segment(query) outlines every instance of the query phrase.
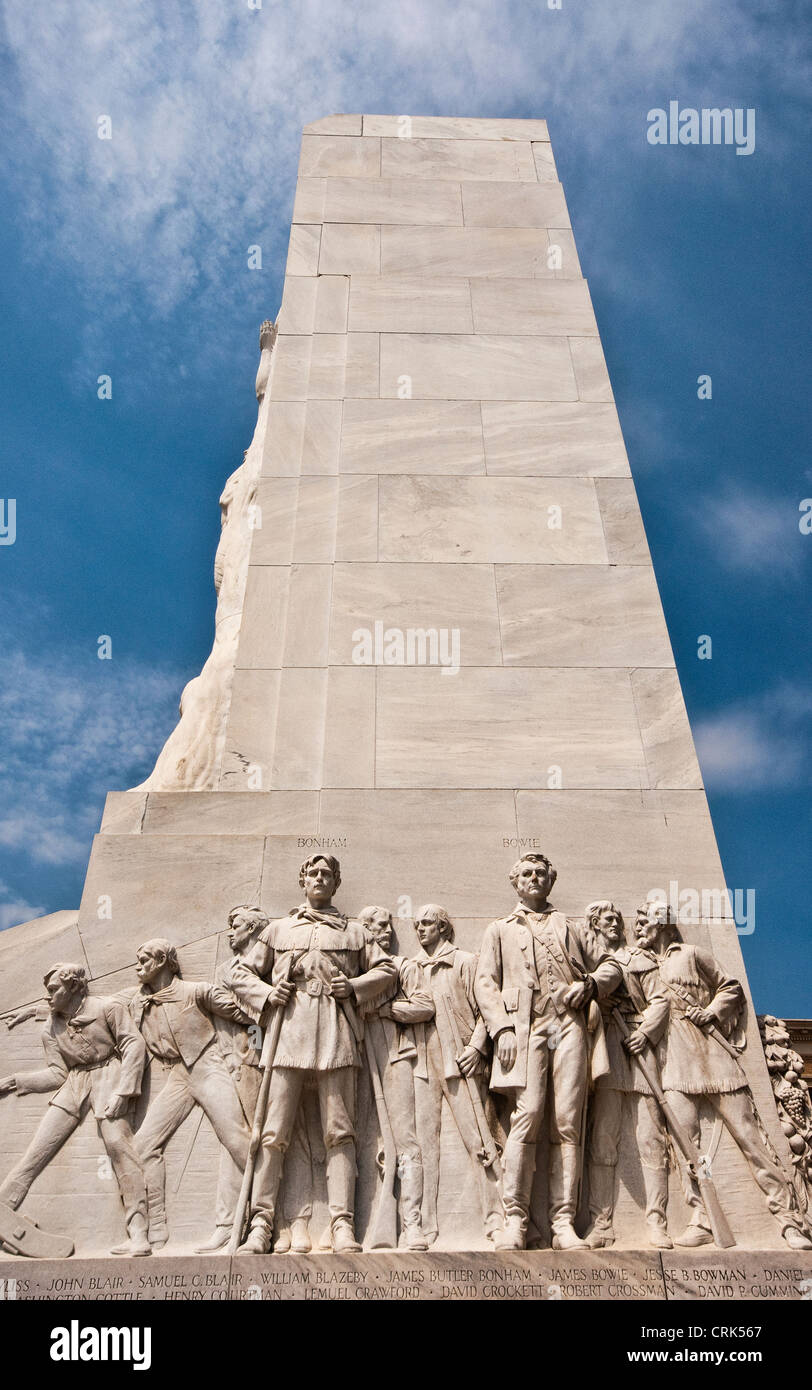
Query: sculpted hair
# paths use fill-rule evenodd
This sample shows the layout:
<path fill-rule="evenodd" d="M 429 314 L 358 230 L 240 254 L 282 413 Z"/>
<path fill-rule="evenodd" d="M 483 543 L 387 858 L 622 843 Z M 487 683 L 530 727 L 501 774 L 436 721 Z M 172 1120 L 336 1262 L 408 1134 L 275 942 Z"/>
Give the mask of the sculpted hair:
<path fill-rule="evenodd" d="M 270 919 L 262 909 L 254 905 L 238 905 L 231 909 L 228 916 L 228 922 L 230 927 L 234 916 L 239 913 L 248 919 L 251 932 L 255 935 L 269 925 Z"/>
<path fill-rule="evenodd" d="M 545 866 L 550 878 L 550 890 L 554 886 L 557 876 L 557 872 L 547 857 L 539 852 L 527 852 L 513 865 L 509 876 L 512 887 L 516 888 L 522 864 L 527 863 L 539 863 Z"/>
<path fill-rule="evenodd" d="M 57 978 L 59 982 L 67 986 L 72 993 L 87 993 L 88 983 L 86 973 L 83 967 L 72 963 L 59 963 L 49 969 L 43 978 L 43 982 L 47 989 L 50 982 Z"/>
<path fill-rule="evenodd" d="M 356 918 L 362 925 L 367 926 L 371 924 L 375 916 L 382 913 L 388 920 L 388 924 L 391 928 L 393 924 L 391 912 L 382 907 L 374 905 L 370 905 L 365 907 L 358 913 Z"/>
<path fill-rule="evenodd" d="M 166 938 L 154 938 L 144 943 L 138 947 L 138 952 L 146 952 L 153 956 L 160 954 L 164 955 L 172 974 L 176 976 L 182 975 L 176 949 Z"/>
<path fill-rule="evenodd" d="M 429 903 L 424 905 L 417 915 L 417 920 L 421 920 L 427 917 L 433 918 L 439 926 L 441 939 L 453 942 L 455 934 L 453 923 L 447 910 L 438 904 Z"/>
<path fill-rule="evenodd" d="M 335 857 L 324 854 L 315 854 L 307 859 L 300 867 L 299 876 L 299 886 L 303 888 L 308 870 L 317 863 L 321 862 L 327 865 L 334 877 L 336 891 L 340 885 L 341 879 L 339 861 Z"/>

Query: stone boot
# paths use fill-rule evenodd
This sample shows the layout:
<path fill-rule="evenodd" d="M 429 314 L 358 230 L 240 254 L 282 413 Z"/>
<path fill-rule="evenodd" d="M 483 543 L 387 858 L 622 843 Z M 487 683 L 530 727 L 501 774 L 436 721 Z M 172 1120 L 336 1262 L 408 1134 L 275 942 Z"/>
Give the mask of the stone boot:
<path fill-rule="evenodd" d="M 789 1248 L 797 1250 L 812 1250 L 812 1241 L 808 1238 L 804 1232 L 794 1225 L 788 1225 L 782 1231 L 783 1239 Z"/>
<path fill-rule="evenodd" d="M 227 1245 L 231 1235 L 231 1226 L 217 1224 L 211 1237 L 206 1241 L 195 1247 L 196 1253 L 205 1254 L 214 1253 L 223 1249 Z"/>
<path fill-rule="evenodd" d="M 148 1236 L 147 1222 L 145 1216 L 140 1212 L 132 1215 L 128 1222 L 128 1239 L 124 1242 L 111 1249 L 111 1254 L 132 1257 L 152 1256 L 152 1249 Z"/>
<path fill-rule="evenodd" d="M 649 1244 L 656 1249 L 673 1249 L 673 1242 L 667 1230 L 668 1172 L 667 1168 L 652 1168 L 643 1164 L 643 1174 L 646 1197 L 646 1220 Z"/>
<path fill-rule="evenodd" d="M 244 1242 L 238 1247 L 237 1254 L 266 1254 L 270 1251 L 271 1243 L 271 1233 L 264 1219 L 259 1219 L 254 1221 Z"/>
<path fill-rule="evenodd" d="M 681 1236 L 676 1238 L 675 1244 L 680 1247 L 692 1248 L 714 1243 L 711 1230 L 700 1223 L 699 1219 L 694 1218 Z"/>
<path fill-rule="evenodd" d="M 578 1190 L 578 1175 L 580 1152 L 577 1145 L 563 1144 L 550 1144 L 550 1175 L 549 1179 L 550 1201 L 550 1217 L 552 1233 L 552 1249 L 584 1248 L 584 1243 L 575 1232 L 573 1224 L 577 1206 Z"/>
<path fill-rule="evenodd" d="M 148 1212 L 148 1236 L 151 1246 L 156 1249 L 160 1249 L 167 1243 L 169 1236 L 165 1203 L 165 1188 L 163 1164 L 158 1165 L 159 1174 L 147 1176 L 146 1188 Z"/>
<path fill-rule="evenodd" d="M 299 1254 L 309 1253 L 313 1249 L 307 1220 L 302 1217 L 296 1217 L 291 1224 L 288 1250 L 292 1253 Z"/>
<path fill-rule="evenodd" d="M 529 1216 L 529 1206 L 535 1168 L 536 1144 L 515 1143 L 508 1138 L 502 1157 L 503 1171 L 502 1186 L 505 1220 L 503 1229 L 493 1232 L 493 1244 L 496 1249 L 515 1250 L 525 1248 Z"/>
<path fill-rule="evenodd" d="M 615 1168 L 612 1166 L 592 1163 L 589 1172 L 589 1205 L 592 1218 L 592 1226 L 586 1238 L 586 1245 L 591 1248 L 601 1248 L 612 1245 L 616 1239 L 612 1223 L 614 1203 Z"/>
<path fill-rule="evenodd" d="M 399 1178 L 399 1206 L 403 1243 L 406 1249 L 417 1251 L 428 1250 L 429 1242 L 422 1229 L 421 1218 L 421 1211 L 423 1188 L 423 1170 L 420 1161 L 413 1159 L 404 1159 L 398 1164 Z"/>
<path fill-rule="evenodd" d="M 328 1148 L 326 1155 L 326 1175 L 328 1206 L 330 1218 L 332 1250 L 336 1253 L 356 1252 L 362 1250 L 354 1235 L 355 1145 L 351 1142 L 347 1142 Z"/>

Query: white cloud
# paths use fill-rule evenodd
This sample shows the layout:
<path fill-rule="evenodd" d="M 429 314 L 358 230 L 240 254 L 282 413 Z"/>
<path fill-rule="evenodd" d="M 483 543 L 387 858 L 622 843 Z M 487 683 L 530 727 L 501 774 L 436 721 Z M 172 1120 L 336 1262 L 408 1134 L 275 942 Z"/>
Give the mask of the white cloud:
<path fill-rule="evenodd" d="M 741 88 L 742 71 L 783 91 L 787 100 L 805 88 L 802 42 L 789 25 L 773 24 L 765 43 L 762 22 L 745 7 L 708 7 L 703 0 L 630 6 L 567 3 L 561 12 L 515 0 L 402 0 L 389 6 L 378 0 L 292 0 L 251 10 L 244 0 L 208 0 L 168 6 L 157 0 L 51 0 L 46 11 L 21 3 L 5 11 L 5 41 L 12 68 L 5 148 L 9 184 L 21 195 L 33 254 L 63 269 L 101 311 L 109 341 L 111 315 L 119 315 L 123 331 L 130 314 L 144 306 L 164 317 L 194 305 L 185 331 L 191 355 L 200 339 L 202 313 L 254 302 L 257 286 L 244 260 L 248 243 L 262 243 L 265 265 L 281 269 L 302 124 L 325 114 L 343 111 L 404 111 L 447 114 L 567 113 L 553 124 L 553 140 L 615 162 L 620 177 L 625 146 L 645 139 L 646 109 L 674 98 L 695 106 L 752 100 Z M 698 163 L 681 177 L 736 179 L 740 162 L 722 150 L 712 169 Z M 104 113 L 113 119 L 113 140 L 97 139 L 97 118 Z M 772 131 L 771 157 L 782 134 Z M 208 345 L 206 349 L 228 351 L 230 344 Z"/>
<path fill-rule="evenodd" d="M 42 906 L 34 905 L 16 896 L 13 889 L 7 884 L 0 880 L 0 931 L 42 915 L 47 910 Z"/>
<path fill-rule="evenodd" d="M 807 780 L 810 760 L 809 737 L 809 716 L 812 709 L 812 691 L 786 684 L 757 698 L 726 708 L 695 723 L 693 732 L 704 780 L 710 791 L 774 789 L 797 786 Z"/>
<path fill-rule="evenodd" d="M 5 731 L 0 757 L 0 846 L 25 851 L 32 862 L 54 865 L 71 864 L 86 859 L 108 789 L 129 786 L 146 774 L 173 724 L 178 695 L 185 680 L 181 673 L 155 670 L 127 662 L 98 662 L 100 669 L 43 660 L 37 663 L 16 651 L 4 656 L 3 682 L 0 692 L 0 723 Z"/>
<path fill-rule="evenodd" d="M 797 501 L 791 498 L 772 497 L 746 490 L 739 484 L 734 492 L 715 497 L 697 495 L 694 515 L 701 532 L 714 546 L 714 553 L 726 568 L 762 574 L 785 575 L 798 570 L 805 556 L 804 543 L 806 539 L 799 531 Z"/>

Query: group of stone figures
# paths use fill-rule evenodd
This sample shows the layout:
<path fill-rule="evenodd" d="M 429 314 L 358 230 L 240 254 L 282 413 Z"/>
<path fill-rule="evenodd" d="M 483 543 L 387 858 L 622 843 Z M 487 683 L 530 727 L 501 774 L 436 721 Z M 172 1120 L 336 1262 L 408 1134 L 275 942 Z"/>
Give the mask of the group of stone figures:
<path fill-rule="evenodd" d="M 137 950 L 138 989 L 114 997 L 90 996 L 84 971 L 74 964 L 56 964 L 45 977 L 50 1012 L 43 1036 L 47 1067 L 0 1080 L 0 1093 L 55 1092 L 28 1149 L 0 1187 L 0 1201 L 15 1209 L 88 1110 L 92 1110 L 119 1185 L 129 1235 L 113 1253 L 145 1256 L 168 1240 L 164 1154 L 168 1141 L 197 1105 L 207 1115 L 221 1145 L 214 1235 L 199 1251 L 309 1251 L 315 1165 L 323 1161 L 333 1251 L 355 1252 L 356 1114 L 363 1079 L 380 1135 L 376 1205 L 367 1243 L 423 1251 L 437 1238 L 441 1119 L 447 1105 L 475 1173 L 484 1235 L 497 1249 L 518 1250 L 542 1240 L 530 1214 L 537 1153 L 546 1152 L 549 1225 L 554 1249 L 612 1245 L 619 1141 L 629 1111 L 643 1170 L 648 1238 L 659 1249 L 673 1246 L 667 1226 L 668 1174 L 676 1132 L 689 1159 L 679 1164 L 690 1221 L 676 1243 L 690 1247 L 711 1243 L 716 1229 L 699 1158 L 701 1112 L 709 1106 L 737 1143 L 790 1248 L 812 1249 L 804 1212 L 760 1121 L 738 1055 L 743 1046 L 744 992 L 707 951 L 683 941 L 662 904 L 641 907 L 628 942 L 621 914 L 608 900 L 589 905 L 582 921 L 566 917 L 548 902 L 557 874 L 543 854 L 528 853 L 510 871 L 519 902 L 510 914 L 487 927 L 478 957 L 455 946 L 453 924 L 445 908 L 429 903 L 414 918 L 420 949 L 411 959 L 394 955 L 391 914 L 374 906 L 349 919 L 331 904 L 341 879 L 337 859 L 317 853 L 300 867 L 304 903 L 274 922 L 255 906 L 234 907 L 228 919 L 231 956 L 212 982 L 182 980 L 175 948 L 165 939 L 148 940 Z M 167 1074 L 136 1130 L 131 1116 L 149 1058 Z M 582 1190 L 590 1216 L 585 1240 L 576 1231 Z"/>

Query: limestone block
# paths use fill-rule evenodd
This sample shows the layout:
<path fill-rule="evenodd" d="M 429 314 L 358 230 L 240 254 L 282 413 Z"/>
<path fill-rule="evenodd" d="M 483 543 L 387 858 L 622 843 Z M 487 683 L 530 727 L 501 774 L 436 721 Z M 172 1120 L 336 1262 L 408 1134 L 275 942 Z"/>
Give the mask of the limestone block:
<path fill-rule="evenodd" d="M 634 788 L 646 785 L 648 776 L 627 672 L 619 671 L 462 667 L 458 676 L 446 679 L 436 669 L 383 667 L 378 670 L 378 698 L 376 783 L 382 787 L 506 787 L 547 785 L 551 768 L 561 768 L 564 786 L 572 788 Z"/>
<path fill-rule="evenodd" d="M 247 579 L 237 661 L 237 668 L 278 668 L 282 663 L 287 615 L 290 569 L 283 565 L 255 565 L 250 565 Z"/>
<path fill-rule="evenodd" d="M 737 1249 L 688 1252 L 664 1251 L 662 1257 L 666 1294 L 669 1301 L 699 1300 L 708 1301 L 796 1301 L 807 1299 L 809 1283 L 812 1278 L 812 1253 L 800 1251 L 753 1252 Z"/>
<path fill-rule="evenodd" d="M 322 762 L 328 671 L 323 669 L 284 669 L 280 674 L 280 679 L 270 785 L 274 789 L 318 789 L 321 784 Z"/>
<path fill-rule="evenodd" d="M 505 142 L 474 140 L 415 139 L 407 140 L 383 137 L 381 141 L 381 174 L 383 178 L 413 177 L 422 179 L 508 181 L 537 181 L 530 143 L 526 141 Z"/>
<path fill-rule="evenodd" d="M 500 633 L 493 571 L 490 565 L 386 563 L 370 564 L 335 564 L 333 578 L 329 655 L 330 665 L 353 665 L 356 646 L 352 633 L 362 627 L 374 633 L 374 623 L 381 622 L 384 629 L 459 629 L 460 662 L 473 666 L 501 664 Z"/>
<path fill-rule="evenodd" d="M 465 225 L 472 227 L 509 228 L 526 228 L 569 227 L 570 221 L 563 190 L 560 184 L 555 183 L 542 186 L 527 184 L 506 186 L 503 182 L 462 182 L 461 191 Z"/>
<path fill-rule="evenodd" d="M 381 227 L 380 268 L 384 275 L 411 273 L 434 276 L 554 277 L 555 272 L 547 264 L 549 233 L 542 228 L 468 226 L 460 228 Z"/>
<path fill-rule="evenodd" d="M 519 487 L 509 478 L 392 477 L 380 478 L 380 541 L 382 554 L 389 559 L 442 562 L 447 561 L 571 564 L 585 559 L 593 565 L 607 562 L 593 484 L 589 479 L 524 479 Z"/>
<path fill-rule="evenodd" d="M 533 141 L 532 149 L 537 178 L 540 183 L 557 182 L 558 175 L 551 145 L 548 143 Z"/>
<path fill-rule="evenodd" d="M 225 748 L 219 786 L 221 791 L 269 791 L 274 785 L 271 775 L 281 677 L 279 669 L 237 669 L 234 674 Z"/>
<path fill-rule="evenodd" d="M 251 553 L 251 563 L 257 565 L 278 565 L 290 563 L 293 553 L 297 501 L 299 494 L 299 479 L 295 477 L 275 477 L 261 480 L 257 492 L 257 497 L 262 519 L 262 526 L 254 530 Z M 308 479 L 304 487 L 317 481 Z"/>
<path fill-rule="evenodd" d="M 325 275 L 378 275 L 381 270 L 381 228 L 374 225 L 326 223 L 322 230 L 319 264 L 319 273 Z"/>
<path fill-rule="evenodd" d="M 250 834 L 277 835 L 290 833 L 291 828 L 304 835 L 315 833 L 318 827 L 318 794 L 314 792 L 290 791 L 232 791 L 224 792 L 150 793 L 144 825 L 144 834 L 168 835 L 189 834 L 215 835 Z"/>
<path fill-rule="evenodd" d="M 428 278 L 418 275 L 388 275 L 384 276 L 352 276 L 349 310 L 349 328 L 354 331 L 377 332 L 469 333 L 473 331 L 471 300 L 467 280 L 459 278 Z"/>
<path fill-rule="evenodd" d="M 664 667 L 674 660 L 652 570 L 642 566 L 559 565 L 541 568 L 515 564 L 496 567 L 502 645 L 505 665 L 611 667 Z"/>
<path fill-rule="evenodd" d="M 285 281 L 282 300 L 278 320 L 278 331 L 280 335 L 289 334 L 300 335 L 313 333 L 313 329 L 318 281 L 317 276 L 287 275 Z"/>
<path fill-rule="evenodd" d="M 291 232 L 286 270 L 286 275 L 316 275 L 318 271 L 318 264 L 321 230 L 320 225 L 293 223 Z"/>
<path fill-rule="evenodd" d="M 402 177 L 376 179 L 331 178 L 327 183 L 324 222 L 410 225 L 462 225 L 462 207 L 459 184 L 424 179 Z"/>
<path fill-rule="evenodd" d="M 347 341 L 346 332 L 336 333 L 314 333 L 311 340 L 311 352 L 307 391 L 308 399 L 340 400 L 344 394 Z"/>
<path fill-rule="evenodd" d="M 322 222 L 324 217 L 324 205 L 327 180 L 323 178 L 300 178 L 297 182 L 292 219 L 292 223 L 318 224 Z"/>
<path fill-rule="evenodd" d="M 633 481 L 629 478 L 596 478 L 596 489 L 599 502 L 610 563 L 651 565 L 650 556 Z"/>
<path fill-rule="evenodd" d="M 329 275 L 322 272 L 319 276 L 313 323 L 314 331 L 319 334 L 345 334 L 348 326 L 349 280 L 348 275 Z"/>
<path fill-rule="evenodd" d="M 303 401 L 307 399 L 311 357 L 313 342 L 312 335 L 279 335 L 274 352 L 274 366 L 268 393 L 272 401 Z"/>
<path fill-rule="evenodd" d="M 268 424 L 264 440 L 262 470 L 263 476 L 283 476 L 298 475 L 301 469 L 307 406 L 304 401 L 289 402 L 272 400 L 269 405 Z"/>
<path fill-rule="evenodd" d="M 546 121 L 509 118 L 461 118 L 376 115 L 365 115 L 363 119 L 363 132 L 365 136 L 379 136 L 420 139 L 452 139 L 519 141 L 549 141 Z M 408 138 L 403 134 L 408 129 Z M 403 122 L 410 122 L 407 128 Z"/>
<path fill-rule="evenodd" d="M 362 124 L 363 118 L 361 114 L 336 114 L 320 118 L 304 127 L 304 136 L 328 135 L 333 136 L 360 136 L 362 132 Z M 544 138 L 534 136 L 533 138 Z"/>
<path fill-rule="evenodd" d="M 556 278 L 567 279 L 580 277 L 582 273 L 574 238 L 570 229 L 560 228 L 548 228 L 547 233 L 549 248 L 559 248 L 561 262 L 560 267 L 554 271 Z"/>
<path fill-rule="evenodd" d="M 359 177 L 378 178 L 381 172 L 380 140 L 357 136 L 323 134 L 305 134 L 302 139 L 301 154 L 299 168 L 300 177 Z"/>
<path fill-rule="evenodd" d="M 379 513 L 378 478 L 358 475 L 343 475 L 338 478 L 336 537 L 335 542 L 335 560 L 340 561 L 375 561 L 378 557 Z"/>
<path fill-rule="evenodd" d="M 481 409 L 486 466 L 489 474 L 577 476 L 629 475 L 629 467 L 615 406 L 580 402 L 540 403 L 483 401 Z"/>
<path fill-rule="evenodd" d="M 475 328 L 476 333 L 523 333 L 537 337 L 552 334 L 572 334 L 597 335 L 597 328 L 586 282 L 582 280 L 536 280 L 531 283 L 521 279 L 475 279 L 470 283 Z"/>
<path fill-rule="evenodd" d="M 101 832 L 119 834 L 130 833 L 137 834 L 141 831 L 146 803 L 146 792 L 141 792 L 137 791 L 109 792 L 106 798 L 101 827 Z"/>
<path fill-rule="evenodd" d="M 396 397 L 403 394 L 402 377 L 410 378 L 412 397 L 464 400 L 498 399 L 509 400 L 575 400 L 577 393 L 570 356 L 564 338 L 531 338 L 512 335 L 486 335 L 398 334 L 381 334 L 381 397 Z"/>
<path fill-rule="evenodd" d="M 375 704 L 376 672 L 373 667 L 349 666 L 331 666 L 328 673 L 321 786 L 368 788 L 374 786 L 375 768 Z"/>
<path fill-rule="evenodd" d="M 136 947 L 147 938 L 162 934 L 178 946 L 197 939 L 225 920 L 233 903 L 255 901 L 260 884 L 263 837 L 240 835 L 219 837 L 198 835 L 156 836 L 104 836 L 96 838 L 80 907 L 79 928 L 90 971 L 95 977 L 121 967 L 128 959 L 134 960 Z M 107 905 L 99 901 L 109 896 L 111 917 L 97 915 Z M 171 897 L 166 885 L 172 884 Z"/>
<path fill-rule="evenodd" d="M 662 670 L 637 670 L 630 673 L 649 774 L 649 785 L 656 787 L 699 788 L 702 782 L 676 668 Z"/>
<path fill-rule="evenodd" d="M 590 337 L 571 337 L 569 340 L 573 367 L 578 385 L 578 398 L 587 401 L 613 401 L 613 396 L 601 345 L 599 339 Z"/>
<path fill-rule="evenodd" d="M 340 469 L 347 473 L 420 473 L 480 474 L 485 472 L 480 408 L 477 402 L 406 400 L 348 400 L 344 404 L 341 438 Z"/>
<path fill-rule="evenodd" d="M 301 474 L 333 475 L 338 473 L 341 435 L 342 405 L 341 400 L 309 400 L 306 405 L 300 462 Z"/>
<path fill-rule="evenodd" d="M 344 393 L 345 401 L 350 398 L 378 398 L 380 381 L 380 342 L 378 333 L 347 333 L 347 342 Z"/>

